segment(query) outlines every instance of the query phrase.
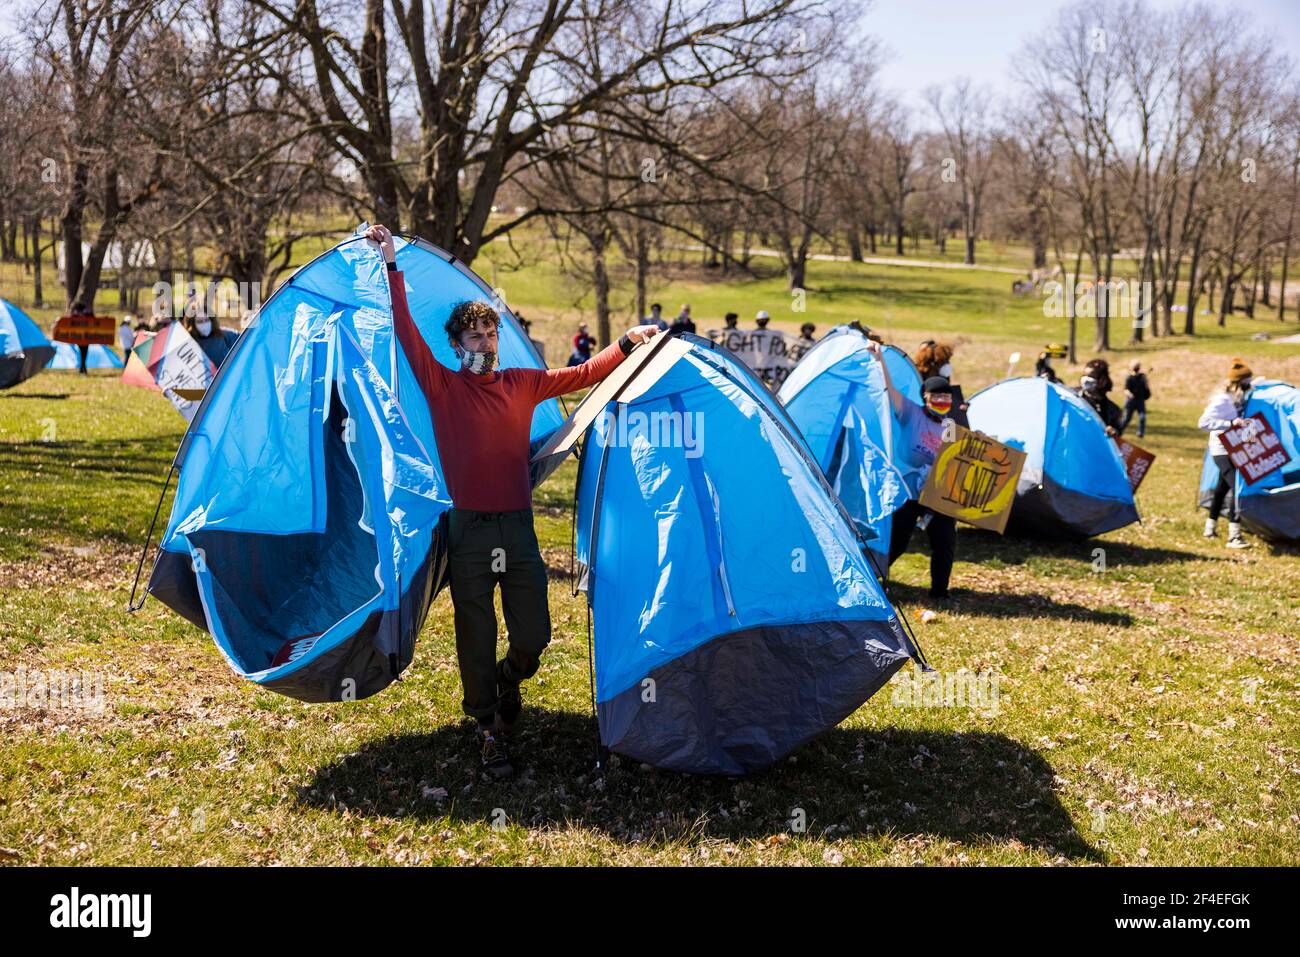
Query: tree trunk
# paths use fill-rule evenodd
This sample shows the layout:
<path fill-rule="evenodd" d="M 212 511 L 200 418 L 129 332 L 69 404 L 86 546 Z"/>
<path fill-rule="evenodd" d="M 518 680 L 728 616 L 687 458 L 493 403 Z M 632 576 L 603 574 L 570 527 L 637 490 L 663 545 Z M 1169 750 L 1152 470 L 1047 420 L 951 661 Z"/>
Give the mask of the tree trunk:
<path fill-rule="evenodd" d="M 648 242 L 643 228 L 638 227 L 635 234 L 636 300 L 637 314 L 634 318 L 638 321 L 648 314 L 647 301 L 647 287 L 649 267 Z M 728 261 L 724 258 L 724 265 Z"/>
<path fill-rule="evenodd" d="M 74 163 L 72 182 L 62 217 L 62 238 L 64 246 L 65 265 L 64 272 L 65 305 L 70 307 L 81 284 L 83 268 L 82 249 L 82 219 L 87 202 L 88 170 L 84 164 Z"/>
<path fill-rule="evenodd" d="M 859 263 L 863 261 L 863 253 L 861 239 L 858 229 L 854 226 L 850 225 L 846 230 L 846 236 L 848 244 L 850 260 Z"/>
<path fill-rule="evenodd" d="M 976 240 L 974 236 L 968 234 L 965 238 L 965 248 L 964 263 L 968 265 L 975 265 L 975 246 Z"/>
<path fill-rule="evenodd" d="M 611 329 L 609 299 L 610 285 L 606 261 L 606 240 L 603 234 L 595 233 L 589 236 L 593 257 L 593 277 L 595 290 L 597 321 L 597 333 L 600 345 L 604 347 L 611 342 Z"/>
<path fill-rule="evenodd" d="M 31 229 L 34 252 L 33 268 L 34 294 L 34 306 L 39 307 L 43 306 L 41 235 L 41 218 L 37 216 L 32 219 Z"/>

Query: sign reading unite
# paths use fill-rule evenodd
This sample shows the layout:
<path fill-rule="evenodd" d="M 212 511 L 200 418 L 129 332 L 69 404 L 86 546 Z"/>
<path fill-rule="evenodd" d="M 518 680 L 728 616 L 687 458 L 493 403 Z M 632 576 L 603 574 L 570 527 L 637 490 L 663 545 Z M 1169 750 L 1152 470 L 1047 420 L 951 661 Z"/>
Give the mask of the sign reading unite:
<path fill-rule="evenodd" d="M 971 431 L 953 423 L 954 439 L 942 445 L 923 486 L 919 500 L 921 505 L 972 525 L 1003 533 L 1008 522 L 1020 473 L 1026 458 L 1026 454 L 981 433 Z"/>
<path fill-rule="evenodd" d="M 1290 459 L 1278 436 L 1262 413 L 1256 413 L 1245 420 L 1245 425 L 1221 432 L 1221 439 L 1233 464 L 1248 485 L 1284 466 Z"/>

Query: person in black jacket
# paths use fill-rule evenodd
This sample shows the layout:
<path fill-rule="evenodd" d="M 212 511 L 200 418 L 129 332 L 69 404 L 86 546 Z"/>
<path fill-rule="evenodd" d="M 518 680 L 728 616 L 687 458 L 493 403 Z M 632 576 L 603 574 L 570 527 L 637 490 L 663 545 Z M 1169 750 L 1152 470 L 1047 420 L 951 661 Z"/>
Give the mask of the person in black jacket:
<path fill-rule="evenodd" d="M 1121 435 L 1124 428 L 1123 414 L 1119 406 L 1110 399 L 1108 394 L 1113 388 L 1107 361 L 1103 359 L 1093 359 L 1085 366 L 1079 388 L 1074 391 L 1094 409 L 1105 425 L 1107 435 L 1113 437 Z"/>
<path fill-rule="evenodd" d="M 1138 422 L 1138 438 L 1144 437 L 1146 420 L 1146 401 L 1150 399 L 1151 395 L 1147 374 L 1142 372 L 1140 361 L 1134 360 L 1131 364 L 1131 372 L 1126 378 L 1124 388 L 1126 398 L 1125 402 L 1122 429 L 1126 429 L 1136 412 Z"/>

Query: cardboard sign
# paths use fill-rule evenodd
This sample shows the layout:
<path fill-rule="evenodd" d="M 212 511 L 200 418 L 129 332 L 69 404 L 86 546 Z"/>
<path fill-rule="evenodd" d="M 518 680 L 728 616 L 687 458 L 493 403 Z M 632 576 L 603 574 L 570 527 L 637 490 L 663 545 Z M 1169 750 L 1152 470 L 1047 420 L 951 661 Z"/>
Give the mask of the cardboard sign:
<path fill-rule="evenodd" d="M 1136 492 L 1156 457 L 1153 453 L 1139 447 L 1127 439 L 1117 438 L 1116 442 L 1125 467 L 1126 472 L 1132 491 Z"/>
<path fill-rule="evenodd" d="M 772 390 L 778 389 L 799 357 L 807 348 L 797 338 L 775 329 L 724 329 L 720 330 L 709 330 L 708 337 L 732 353 L 749 368 Z"/>
<path fill-rule="evenodd" d="M 953 423 L 954 441 L 942 444 L 923 486 L 919 500 L 921 505 L 975 526 L 1003 533 L 1008 522 L 1020 473 L 1026 459 L 1026 453 L 1001 443 L 982 433 L 971 431 Z"/>
<path fill-rule="evenodd" d="M 1289 462 L 1290 458 L 1277 435 L 1262 413 L 1256 413 L 1247 419 L 1245 426 L 1224 430 L 1220 436 L 1232 463 L 1247 484 L 1251 484 L 1279 469 Z"/>
<path fill-rule="evenodd" d="M 116 345 L 116 334 L 117 320 L 111 316 L 63 316 L 55 321 L 52 338 L 57 341 L 74 345 Z"/>
<path fill-rule="evenodd" d="M 655 384 L 679 359 L 690 351 L 690 347 L 679 337 L 661 334 L 652 339 L 649 345 L 642 343 L 635 346 L 629 356 L 604 379 L 591 389 L 570 417 L 529 461 L 534 463 L 554 455 L 566 455 L 610 402 L 619 401 L 626 403 L 633 401 Z"/>

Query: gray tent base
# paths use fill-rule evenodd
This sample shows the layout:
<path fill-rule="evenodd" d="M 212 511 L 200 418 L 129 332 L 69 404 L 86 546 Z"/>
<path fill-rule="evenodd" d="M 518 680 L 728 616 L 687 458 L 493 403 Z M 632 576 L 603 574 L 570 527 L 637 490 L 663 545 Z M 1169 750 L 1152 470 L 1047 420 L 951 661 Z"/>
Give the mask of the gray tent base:
<path fill-rule="evenodd" d="M 27 349 L 20 355 L 0 357 L 0 389 L 16 386 L 41 371 L 55 355 L 54 347 L 38 346 Z"/>
<path fill-rule="evenodd" d="M 650 673 L 645 679 L 597 706 L 602 743 L 620 755 L 663 769 L 695 773 L 739 776 L 764 769 L 842 721 L 876 693 L 909 658 L 879 643 L 904 644 L 897 619 L 889 621 L 832 621 L 763 626 L 722 635 Z"/>
<path fill-rule="evenodd" d="M 1300 542 L 1300 485 L 1275 492 L 1240 496 L 1238 504 L 1241 520 L 1247 529 L 1268 541 L 1277 543 Z"/>
<path fill-rule="evenodd" d="M 1132 504 L 1094 497 L 1066 488 L 1045 476 L 1039 486 L 1017 494 L 1007 528 L 1008 534 L 1032 538 L 1062 540 L 1081 540 L 1120 528 L 1140 520 L 1137 510 Z"/>

